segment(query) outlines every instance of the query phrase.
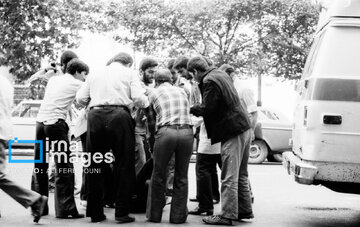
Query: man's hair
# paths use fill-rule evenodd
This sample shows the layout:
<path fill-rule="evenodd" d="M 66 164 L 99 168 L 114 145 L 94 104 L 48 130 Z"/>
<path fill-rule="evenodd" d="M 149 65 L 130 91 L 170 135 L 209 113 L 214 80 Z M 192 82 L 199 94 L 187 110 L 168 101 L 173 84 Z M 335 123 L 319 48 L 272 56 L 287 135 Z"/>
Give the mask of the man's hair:
<path fill-rule="evenodd" d="M 106 65 L 108 66 L 109 65 L 114 62 L 117 62 L 125 65 L 130 64 L 130 67 L 133 63 L 133 59 L 130 54 L 123 52 L 121 52 L 117 54 L 108 61 Z"/>
<path fill-rule="evenodd" d="M 139 68 L 143 71 L 144 71 L 149 68 L 158 66 L 158 62 L 154 59 L 150 57 L 146 57 L 142 59 L 140 63 Z"/>
<path fill-rule="evenodd" d="M 229 75 L 234 72 L 235 72 L 235 69 L 233 67 L 228 64 L 224 64 L 218 69 L 221 70 L 225 72 Z"/>
<path fill-rule="evenodd" d="M 207 62 L 203 57 L 199 56 L 198 56 L 190 59 L 187 65 L 187 70 L 190 72 L 194 72 L 194 69 L 198 70 L 196 71 L 204 72 L 208 70 L 209 66 Z"/>
<path fill-rule="evenodd" d="M 67 50 L 63 52 L 60 58 L 60 64 L 61 66 L 65 66 L 65 70 L 67 65 L 72 59 L 79 57 L 72 51 L 68 50 Z"/>
<path fill-rule="evenodd" d="M 168 62 L 167 67 L 170 71 L 171 70 L 173 69 L 175 61 L 175 59 L 172 59 Z"/>
<path fill-rule="evenodd" d="M 160 68 L 162 69 L 158 69 L 155 73 L 154 75 L 155 81 L 156 83 L 160 84 L 166 82 L 172 83 L 172 75 L 169 69 L 165 68 Z"/>
<path fill-rule="evenodd" d="M 181 68 L 185 68 L 186 70 L 186 68 L 189 60 L 190 59 L 185 56 L 181 56 L 179 57 L 174 61 L 173 68 L 177 70 Z"/>
<path fill-rule="evenodd" d="M 89 69 L 88 65 L 79 59 L 75 58 L 76 59 L 73 59 L 69 62 L 68 63 L 66 70 L 66 72 L 72 75 L 75 75 L 76 72 L 80 73 L 84 71 L 85 71 L 87 75 L 89 73 Z"/>

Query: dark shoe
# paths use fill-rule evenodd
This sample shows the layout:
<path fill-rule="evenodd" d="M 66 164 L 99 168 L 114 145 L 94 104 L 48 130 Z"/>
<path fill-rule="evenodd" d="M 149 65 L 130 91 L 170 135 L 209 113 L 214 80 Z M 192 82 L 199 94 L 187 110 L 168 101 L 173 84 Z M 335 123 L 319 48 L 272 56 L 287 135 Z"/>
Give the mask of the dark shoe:
<path fill-rule="evenodd" d="M 162 220 L 157 220 L 147 219 L 147 222 L 158 223 L 162 222 L 160 221 Z"/>
<path fill-rule="evenodd" d="M 213 209 L 205 209 L 197 207 L 193 210 L 188 212 L 189 214 L 196 215 L 201 215 L 205 213 L 207 215 L 213 215 Z"/>
<path fill-rule="evenodd" d="M 198 200 L 195 196 L 195 198 L 190 198 L 189 201 L 194 202 L 198 202 Z"/>
<path fill-rule="evenodd" d="M 58 216 L 55 218 L 64 219 L 78 219 L 86 217 L 84 216 L 86 215 L 82 214 L 76 213 L 78 214 L 71 214 L 62 216 Z"/>
<path fill-rule="evenodd" d="M 135 218 L 133 217 L 131 217 L 127 215 L 125 216 L 119 217 L 115 217 L 115 220 L 119 223 L 127 223 L 134 222 L 135 220 Z"/>
<path fill-rule="evenodd" d="M 214 199 L 213 200 L 213 204 L 219 204 L 220 200 Z"/>
<path fill-rule="evenodd" d="M 91 217 L 91 222 L 96 223 L 97 222 L 101 222 L 105 220 L 106 220 L 106 216 L 104 215 L 103 215 L 99 217 Z"/>
<path fill-rule="evenodd" d="M 238 216 L 238 220 L 247 219 L 253 219 L 254 217 L 253 213 L 251 212 L 252 213 L 240 214 Z"/>
<path fill-rule="evenodd" d="M 214 225 L 227 225 L 231 226 L 232 225 L 232 221 L 229 219 L 225 218 L 220 215 L 214 215 L 212 216 L 211 216 L 203 218 L 203 222 L 207 224 Z"/>
<path fill-rule="evenodd" d="M 44 209 L 47 203 L 48 198 L 45 196 L 41 196 L 38 200 L 34 202 L 31 206 L 32 216 L 33 214 L 34 220 L 32 220 L 36 223 L 38 223 L 40 219 L 43 214 Z"/>
<path fill-rule="evenodd" d="M 108 203 L 110 204 L 104 204 L 104 207 L 107 208 L 113 208 L 111 209 L 115 208 L 115 204 L 113 203 L 114 204 Z"/>
<path fill-rule="evenodd" d="M 185 221 L 176 221 L 170 220 L 169 222 L 172 224 L 182 224 L 186 223 L 186 219 Z"/>

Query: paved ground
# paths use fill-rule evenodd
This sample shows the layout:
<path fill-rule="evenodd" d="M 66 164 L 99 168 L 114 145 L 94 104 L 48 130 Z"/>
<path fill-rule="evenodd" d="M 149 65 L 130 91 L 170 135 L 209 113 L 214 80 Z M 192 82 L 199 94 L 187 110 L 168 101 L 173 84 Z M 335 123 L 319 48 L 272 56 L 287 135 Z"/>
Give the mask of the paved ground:
<path fill-rule="evenodd" d="M 360 196 L 356 195 L 335 193 L 321 186 L 306 186 L 295 183 L 286 173 L 284 169 L 281 165 L 273 163 L 266 163 L 261 165 L 250 165 L 250 172 L 251 181 L 255 197 L 254 209 L 255 219 L 251 221 L 234 223 L 235 225 L 242 226 L 307 226 L 311 227 L 340 226 L 360 226 Z M 1 191 L 0 192 L 0 208 L 2 216 L 0 219 L 0 226 L 32 226 L 32 219 L 29 214 L 30 210 L 26 210 Z M 50 210 L 50 215 L 45 217 L 40 221 L 40 225 L 45 226 L 76 226 L 115 225 L 114 217 L 114 213 L 112 209 L 105 210 L 108 220 L 100 224 L 92 224 L 88 218 L 77 220 L 59 220 L 54 217 L 53 193 L 51 194 L 49 202 Z M 8 171 L 12 178 L 25 187 L 29 187 L 32 168 L 32 164 L 9 164 Z M 155 224 L 146 222 L 145 214 L 135 214 L 136 222 L 125 226 L 148 226 L 169 225 L 169 212 L 170 206 L 166 206 L 164 211 L 162 224 Z M 195 165 L 192 163 L 189 170 L 189 177 L 190 183 L 189 194 L 191 197 L 195 196 Z M 201 217 L 189 215 L 187 223 L 179 226 L 203 226 Z M 197 204 L 189 201 L 188 205 L 189 209 L 193 209 Z M 78 204 L 79 212 L 84 213 L 85 209 Z M 216 205 L 215 211 L 220 211 L 220 205 Z M 76 168 L 80 174 L 80 168 Z"/>

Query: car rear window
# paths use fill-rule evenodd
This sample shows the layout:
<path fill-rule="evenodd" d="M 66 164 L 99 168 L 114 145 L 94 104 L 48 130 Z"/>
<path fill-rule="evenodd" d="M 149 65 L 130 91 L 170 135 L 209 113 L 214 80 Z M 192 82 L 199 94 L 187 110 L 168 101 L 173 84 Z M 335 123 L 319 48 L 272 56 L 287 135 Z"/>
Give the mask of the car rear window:
<path fill-rule="evenodd" d="M 313 100 L 336 101 L 341 101 L 360 102 L 360 80 L 352 79 L 327 79 L 321 78 L 323 79 L 317 79 L 315 85 L 313 93 Z"/>

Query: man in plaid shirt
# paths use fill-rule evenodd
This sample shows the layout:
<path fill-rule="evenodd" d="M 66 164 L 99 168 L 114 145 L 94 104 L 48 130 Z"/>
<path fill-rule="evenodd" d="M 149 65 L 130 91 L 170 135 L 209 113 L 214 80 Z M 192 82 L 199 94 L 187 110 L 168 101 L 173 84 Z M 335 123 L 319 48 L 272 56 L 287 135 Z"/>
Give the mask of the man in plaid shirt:
<path fill-rule="evenodd" d="M 155 74 L 156 89 L 150 92 L 149 97 L 150 103 L 148 117 L 149 131 L 153 134 L 157 126 L 153 153 L 154 165 L 149 191 L 147 210 L 147 217 L 150 222 L 161 222 L 163 208 L 165 204 L 166 176 L 166 168 L 174 152 L 175 154 L 175 167 L 174 188 L 170 214 L 170 223 L 185 223 L 187 218 L 188 174 L 188 168 L 193 146 L 193 134 L 189 110 L 190 110 L 189 102 L 186 94 L 183 89 L 171 85 L 171 72 L 167 69 L 160 69 Z"/>

